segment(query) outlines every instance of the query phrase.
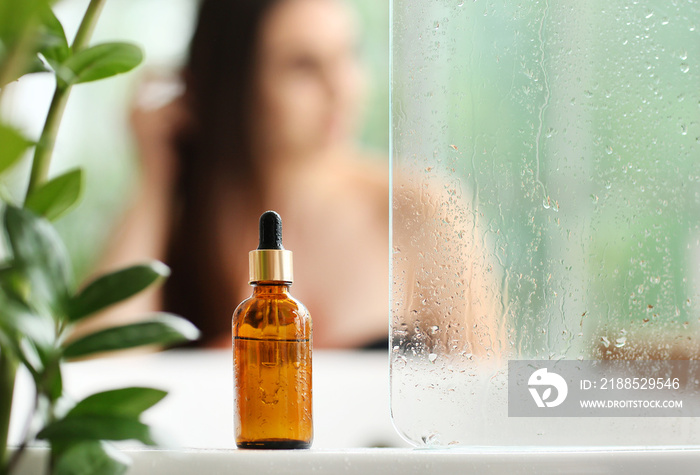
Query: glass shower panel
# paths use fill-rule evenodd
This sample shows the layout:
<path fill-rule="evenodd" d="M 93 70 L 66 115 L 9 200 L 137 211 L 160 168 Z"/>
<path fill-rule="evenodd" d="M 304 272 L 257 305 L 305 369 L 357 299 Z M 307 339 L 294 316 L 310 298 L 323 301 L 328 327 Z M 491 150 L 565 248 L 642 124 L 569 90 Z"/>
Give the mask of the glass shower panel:
<path fill-rule="evenodd" d="M 391 366 L 392 416 L 399 432 L 415 445 L 609 445 L 698 444 L 700 421 L 689 417 L 642 418 L 508 418 L 508 360 L 686 360 L 700 357 L 700 2 L 693 0 L 650 0 L 645 2 L 500 0 L 394 0 L 392 8 L 392 271 Z"/>

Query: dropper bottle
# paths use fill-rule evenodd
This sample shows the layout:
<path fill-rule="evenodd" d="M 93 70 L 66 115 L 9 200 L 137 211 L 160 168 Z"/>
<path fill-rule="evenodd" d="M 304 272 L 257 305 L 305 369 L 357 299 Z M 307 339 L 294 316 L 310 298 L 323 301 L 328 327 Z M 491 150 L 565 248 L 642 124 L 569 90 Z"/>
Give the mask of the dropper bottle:
<path fill-rule="evenodd" d="M 292 264 L 292 252 L 282 247 L 282 224 L 280 216 L 275 211 L 267 211 L 260 216 L 259 247 L 249 253 L 249 282 L 253 287 L 253 294 L 236 307 L 232 320 L 234 375 L 234 425 L 236 446 L 240 448 L 279 449 L 310 448 L 313 436 L 312 407 L 312 328 L 310 315 L 304 305 L 290 295 L 289 290 L 293 281 Z"/>

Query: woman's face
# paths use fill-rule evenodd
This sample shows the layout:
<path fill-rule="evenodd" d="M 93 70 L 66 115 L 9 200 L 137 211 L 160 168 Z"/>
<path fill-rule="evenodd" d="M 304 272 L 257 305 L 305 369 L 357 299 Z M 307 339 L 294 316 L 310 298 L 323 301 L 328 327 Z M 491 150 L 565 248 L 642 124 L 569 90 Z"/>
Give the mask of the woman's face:
<path fill-rule="evenodd" d="M 361 114 L 364 101 L 365 77 L 357 54 L 358 29 L 353 11 L 341 0 L 283 0 L 272 8 L 261 25 L 258 58 L 256 84 L 258 95 L 254 112 L 262 139 L 268 153 L 299 154 L 313 154 L 347 142 L 354 137 Z"/>

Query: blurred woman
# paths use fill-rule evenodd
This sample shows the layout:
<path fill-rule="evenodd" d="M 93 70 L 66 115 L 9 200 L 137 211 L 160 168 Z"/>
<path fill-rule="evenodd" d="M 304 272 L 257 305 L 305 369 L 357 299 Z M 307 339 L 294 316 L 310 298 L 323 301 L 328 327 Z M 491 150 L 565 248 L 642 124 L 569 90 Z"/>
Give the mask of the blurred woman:
<path fill-rule="evenodd" d="M 283 216 L 284 246 L 294 252 L 295 281 L 291 292 L 311 310 L 315 347 L 387 347 L 389 303 L 389 174 L 384 157 L 373 157 L 358 147 L 355 140 L 362 115 L 366 81 L 357 52 L 358 29 L 355 17 L 344 0 L 203 0 L 187 63 L 182 70 L 183 93 L 160 109 L 136 108 L 131 115 L 142 160 L 142 182 L 136 200 L 118 230 L 103 267 L 118 267 L 149 258 L 164 260 L 173 272 L 162 289 L 145 294 L 110 312 L 92 325 L 121 323 L 151 310 L 165 310 L 188 317 L 203 331 L 202 346 L 229 347 L 231 315 L 237 304 L 252 292 L 247 282 L 248 251 L 257 247 L 258 216 L 270 208 Z M 467 194 L 450 191 L 448 177 L 427 180 L 423 172 L 405 167 L 394 175 L 394 266 L 396 299 L 393 308 L 393 325 L 400 330 L 391 345 L 429 352 L 424 335 L 430 334 L 431 347 L 498 360 L 504 352 L 505 335 L 498 287 L 501 277 L 493 261 L 493 244 L 486 242 Z M 452 239 L 449 247 L 440 239 Z"/>
<path fill-rule="evenodd" d="M 257 247 L 258 216 L 270 208 L 282 215 L 285 247 L 294 252 L 295 276 L 292 293 L 309 307 L 314 323 L 314 344 L 318 347 L 343 347 L 386 346 L 388 322 L 388 232 L 389 182 L 387 162 L 360 149 L 356 142 L 365 96 L 366 79 L 358 55 L 358 26 L 354 13 L 343 0 L 203 0 L 186 64 L 182 71 L 183 94 L 155 111 L 136 106 L 131 116 L 141 156 L 142 178 L 137 196 L 116 232 L 102 267 L 115 268 L 153 257 L 169 264 L 173 273 L 161 289 L 147 293 L 108 313 L 94 325 L 114 324 L 148 311 L 163 310 L 186 316 L 202 330 L 201 346 L 230 347 L 231 314 L 238 303 L 252 293 L 247 281 L 248 251 Z"/>

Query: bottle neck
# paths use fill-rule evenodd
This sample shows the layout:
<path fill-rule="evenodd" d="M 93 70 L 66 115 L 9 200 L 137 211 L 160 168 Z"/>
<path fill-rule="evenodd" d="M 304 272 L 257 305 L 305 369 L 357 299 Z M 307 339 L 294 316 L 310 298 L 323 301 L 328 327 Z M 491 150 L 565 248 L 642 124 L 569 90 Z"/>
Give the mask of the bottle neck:
<path fill-rule="evenodd" d="M 253 286 L 253 295 L 257 296 L 265 294 L 289 294 L 291 284 L 282 282 L 274 281 L 263 281 L 261 282 L 254 282 L 250 284 Z"/>

